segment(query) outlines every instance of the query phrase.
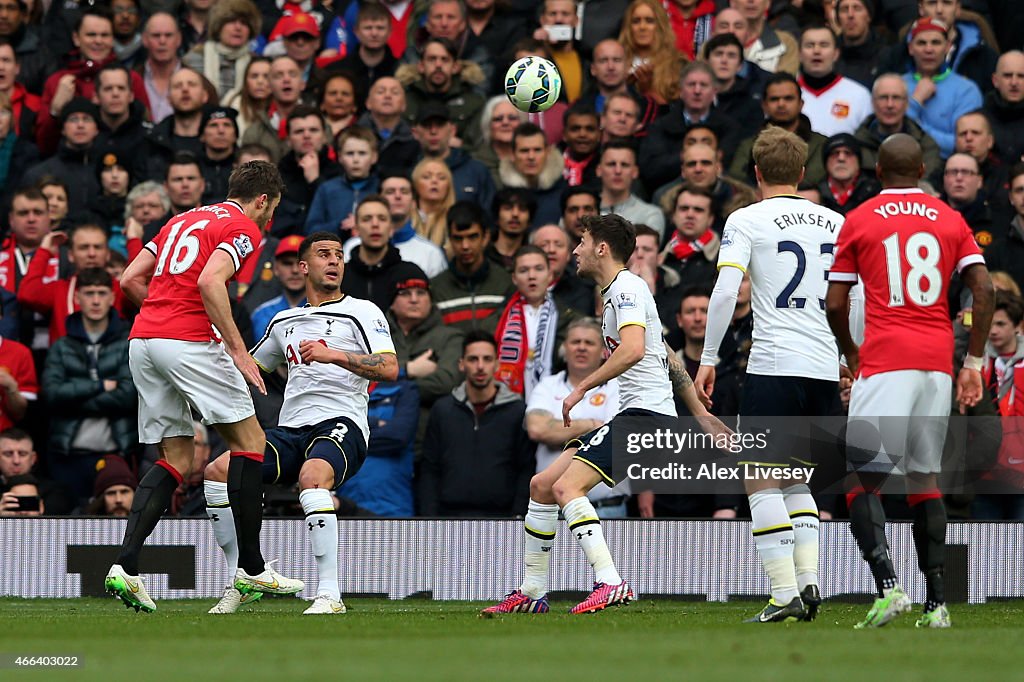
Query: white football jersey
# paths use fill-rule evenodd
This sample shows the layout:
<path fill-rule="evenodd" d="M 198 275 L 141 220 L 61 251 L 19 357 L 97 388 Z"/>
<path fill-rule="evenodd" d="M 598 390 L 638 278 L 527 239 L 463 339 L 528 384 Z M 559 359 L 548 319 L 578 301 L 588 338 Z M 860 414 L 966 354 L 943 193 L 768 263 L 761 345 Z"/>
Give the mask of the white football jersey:
<path fill-rule="evenodd" d="M 302 340 L 318 340 L 332 349 L 364 354 L 395 352 L 388 322 L 383 312 L 372 302 L 347 296 L 314 307 L 309 305 L 282 311 L 273 317 L 264 335 L 251 351 L 252 356 L 264 371 L 273 371 L 282 363 L 287 362 L 288 376 L 279 422 L 280 426 L 295 427 L 308 426 L 339 417 L 347 417 L 358 425 L 367 441 L 369 436 L 367 417 L 369 381 L 337 365 L 319 363 L 303 364 L 299 348 Z"/>
<path fill-rule="evenodd" d="M 602 327 L 605 344 L 609 351 L 614 351 L 621 343 L 620 330 L 627 325 L 639 325 L 645 329 L 645 353 L 643 358 L 619 376 L 619 409 L 639 408 L 670 416 L 676 416 L 671 383 L 669 379 L 666 351 L 663 340 L 662 327 L 655 302 L 647 284 L 638 276 L 623 269 L 601 293 L 603 302 Z"/>
<path fill-rule="evenodd" d="M 807 85 L 801 77 L 800 81 L 803 102 L 802 112 L 810 121 L 812 130 L 826 137 L 842 133 L 854 134 L 864 120 L 874 112 L 870 91 L 858 82 L 844 77 L 837 78 L 822 90 L 815 90 Z"/>
<path fill-rule="evenodd" d="M 837 239 L 844 220 L 842 215 L 797 196 L 779 195 L 733 212 L 725 224 L 717 267 L 735 266 L 749 273 L 752 287 L 753 341 L 747 371 L 758 375 L 792 376 L 838 381 L 838 349 L 825 315 L 825 299 L 828 275 Z"/>

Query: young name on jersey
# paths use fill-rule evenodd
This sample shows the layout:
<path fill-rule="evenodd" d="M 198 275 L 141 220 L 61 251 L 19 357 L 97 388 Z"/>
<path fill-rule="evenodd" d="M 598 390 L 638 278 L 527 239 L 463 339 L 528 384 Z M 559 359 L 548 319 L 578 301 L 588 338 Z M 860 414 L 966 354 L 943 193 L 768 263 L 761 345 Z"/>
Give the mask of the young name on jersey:
<path fill-rule="evenodd" d="M 250 353 L 264 371 L 272 371 L 282 363 L 287 363 L 288 379 L 279 422 L 281 426 L 296 427 L 312 425 L 341 416 L 350 418 L 361 428 L 365 439 L 369 437 L 367 418 L 369 381 L 337 365 L 320 363 L 304 364 L 298 347 L 303 340 L 319 341 L 330 348 L 359 354 L 394 353 L 394 345 L 387 320 L 382 311 L 370 301 L 344 296 L 316 307 L 308 305 L 279 312 L 273 319 L 266 332 Z"/>

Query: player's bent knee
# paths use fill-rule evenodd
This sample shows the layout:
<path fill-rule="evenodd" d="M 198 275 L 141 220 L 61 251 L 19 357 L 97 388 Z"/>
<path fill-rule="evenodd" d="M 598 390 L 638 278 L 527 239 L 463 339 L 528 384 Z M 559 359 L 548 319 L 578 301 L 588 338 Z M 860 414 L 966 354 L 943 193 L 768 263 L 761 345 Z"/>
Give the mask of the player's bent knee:
<path fill-rule="evenodd" d="M 230 452 L 224 452 L 215 459 L 209 462 L 204 471 L 204 480 L 225 483 L 227 482 L 230 459 Z"/>
<path fill-rule="evenodd" d="M 335 472 L 333 468 L 327 461 L 320 459 L 308 459 L 302 466 L 299 473 L 298 482 L 301 490 L 320 488 L 332 490 L 335 477 Z"/>
<path fill-rule="evenodd" d="M 539 503 L 546 504 L 550 504 L 554 502 L 553 487 L 554 482 L 550 476 L 546 476 L 543 472 L 532 476 L 530 483 L 530 495 L 531 499 Z"/>

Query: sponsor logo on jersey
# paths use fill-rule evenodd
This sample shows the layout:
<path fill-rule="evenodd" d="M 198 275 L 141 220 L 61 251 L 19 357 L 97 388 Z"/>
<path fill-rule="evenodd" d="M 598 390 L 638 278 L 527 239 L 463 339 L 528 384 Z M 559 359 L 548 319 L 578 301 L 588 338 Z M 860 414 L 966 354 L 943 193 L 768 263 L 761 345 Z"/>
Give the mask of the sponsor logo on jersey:
<path fill-rule="evenodd" d="M 379 334 L 385 336 L 389 336 L 389 331 L 388 326 L 385 320 L 381 319 L 374 319 L 373 322 L 373 330 Z"/>
<path fill-rule="evenodd" d="M 618 295 L 617 309 L 632 309 L 636 308 L 636 298 L 634 294 L 628 293 L 622 293 Z"/>
<path fill-rule="evenodd" d="M 239 235 L 233 239 L 233 243 L 241 258 L 245 258 L 254 251 L 254 248 L 251 241 L 247 235 Z"/>
<path fill-rule="evenodd" d="M 842 119 L 848 118 L 850 114 L 850 105 L 847 103 L 838 101 L 833 103 L 831 110 L 831 113 L 834 117 Z"/>

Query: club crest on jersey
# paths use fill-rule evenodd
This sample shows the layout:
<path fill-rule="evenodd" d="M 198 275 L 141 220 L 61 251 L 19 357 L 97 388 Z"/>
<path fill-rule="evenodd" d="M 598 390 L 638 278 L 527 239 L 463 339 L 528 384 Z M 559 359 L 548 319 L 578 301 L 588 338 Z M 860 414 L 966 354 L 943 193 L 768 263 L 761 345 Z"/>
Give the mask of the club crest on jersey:
<path fill-rule="evenodd" d="M 606 401 L 606 395 L 603 393 L 595 393 L 590 397 L 589 401 L 591 405 L 595 406 L 599 406 L 603 405 Z"/>
<path fill-rule="evenodd" d="M 244 258 L 253 252 L 254 249 L 251 241 L 247 235 L 239 235 L 233 239 L 233 244 L 242 259 Z"/>
<path fill-rule="evenodd" d="M 838 101 L 833 103 L 831 112 L 834 117 L 842 119 L 849 117 L 851 108 L 849 104 L 845 102 Z"/>
<path fill-rule="evenodd" d="M 373 322 L 373 330 L 379 334 L 385 336 L 389 336 L 389 332 L 388 327 L 384 319 L 375 319 Z"/>
<path fill-rule="evenodd" d="M 620 293 L 617 298 L 618 300 L 616 305 L 618 309 L 632 309 L 636 308 L 636 299 L 635 294 L 627 293 Z"/>
<path fill-rule="evenodd" d="M 325 319 L 326 327 L 325 335 L 331 335 L 332 333 L 331 327 L 335 320 L 331 319 L 327 319 L 326 321 Z"/>

